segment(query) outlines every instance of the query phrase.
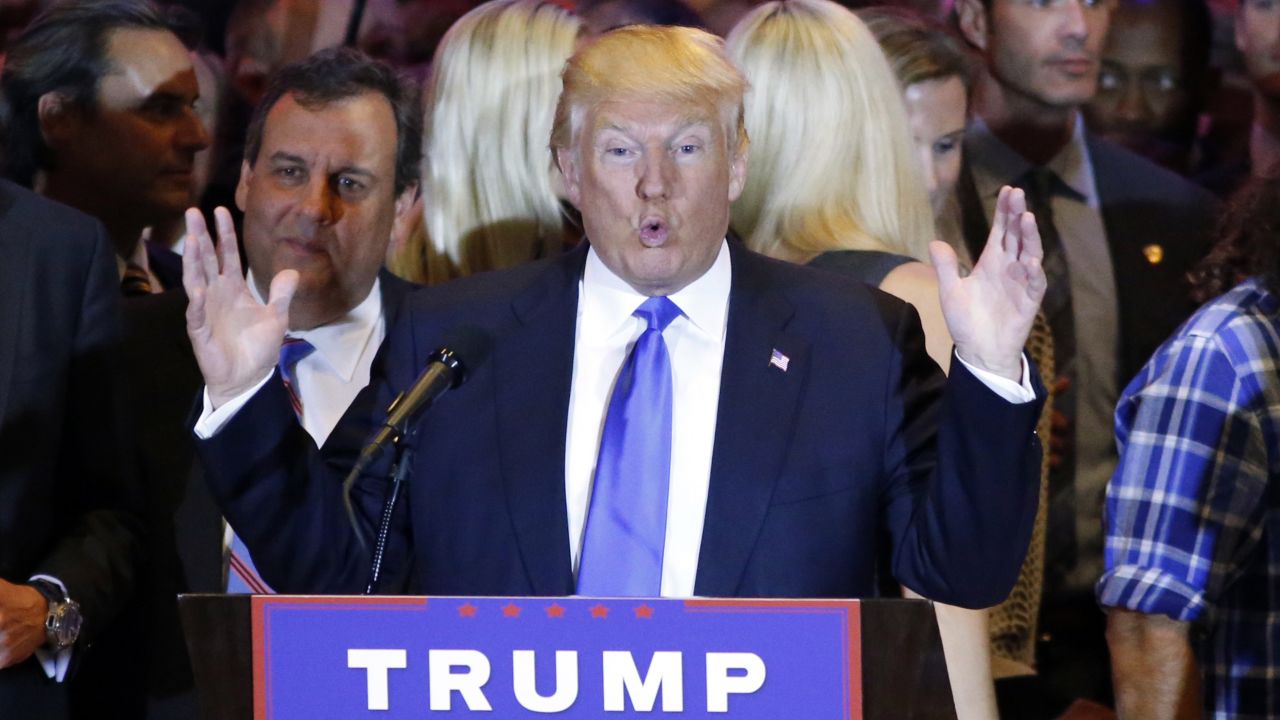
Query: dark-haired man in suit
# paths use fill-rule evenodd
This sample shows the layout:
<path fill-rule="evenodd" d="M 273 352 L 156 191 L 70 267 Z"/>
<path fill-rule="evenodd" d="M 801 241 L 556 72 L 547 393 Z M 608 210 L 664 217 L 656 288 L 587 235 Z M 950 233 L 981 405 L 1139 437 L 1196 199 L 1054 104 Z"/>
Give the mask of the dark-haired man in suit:
<path fill-rule="evenodd" d="M 100 0 L 61 2 L 40 15 L 8 48 L 0 78 L 7 121 L 4 155 L 6 176 L 102 221 L 116 251 L 121 290 L 126 296 L 155 293 L 181 285 L 180 259 L 167 248 L 142 242 L 143 229 L 172 219 L 193 202 L 195 155 L 210 142 L 195 106 L 200 92 L 189 52 L 158 9 L 145 0 Z"/>
<path fill-rule="evenodd" d="M 1027 190 L 1028 208 L 1036 213 L 1044 243 L 1048 285 L 1043 308 L 1054 337 L 1056 373 L 1045 572 L 1038 669 L 1053 693 L 1065 702 L 1077 697 L 1111 701 L 1102 614 L 1094 601 L 1093 586 L 1102 573 L 1102 499 L 1116 459 L 1111 420 L 1119 392 L 1159 344 L 1193 309 L 1184 275 L 1206 250 L 1216 205 L 1210 194 L 1129 151 L 1094 139 L 1085 128 L 1079 109 L 1096 92 L 1100 55 L 1113 7 L 1110 0 L 960 0 L 956 7 L 961 32 L 986 60 L 975 91 L 975 115 L 964 139 L 966 164 L 957 187 L 966 243 L 978 247 L 987 233 L 985 218 L 1001 186 L 1011 183 Z M 1031 717 L 1024 709 L 1005 708 L 1017 717 Z"/>
<path fill-rule="evenodd" d="M 394 222 L 408 218 L 417 184 L 421 134 L 416 93 L 388 67 L 351 50 L 329 50 L 283 69 L 274 77 L 252 119 L 236 199 L 243 213 L 248 286 L 261 297 L 267 296 L 266 282 L 286 268 L 298 273 L 301 282 L 290 307 L 289 340 L 276 348 L 293 381 L 300 423 L 313 447 L 328 449 L 331 434 L 354 397 L 367 385 L 386 333 L 411 285 L 382 269 Z M 146 718 L 190 717 L 198 712 L 175 599 L 181 592 L 269 592 L 215 505 L 195 464 L 189 428 L 190 408 L 199 400 L 201 377 L 185 329 L 186 294 L 180 291 L 125 301 L 126 352 L 143 441 L 138 458 L 149 487 L 149 515 L 157 540 L 150 548 L 150 576 L 144 588 L 144 614 L 147 631 L 145 674 L 124 662 L 118 677 L 99 683 L 99 691 L 117 696 L 116 707 L 141 699 L 140 690 L 120 691 L 145 678 Z M 131 637 L 123 652 L 141 650 Z"/>

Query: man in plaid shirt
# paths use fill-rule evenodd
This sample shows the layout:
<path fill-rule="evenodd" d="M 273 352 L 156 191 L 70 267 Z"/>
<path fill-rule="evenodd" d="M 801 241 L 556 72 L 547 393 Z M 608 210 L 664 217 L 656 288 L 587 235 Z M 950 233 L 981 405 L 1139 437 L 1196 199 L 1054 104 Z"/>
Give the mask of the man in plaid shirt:
<path fill-rule="evenodd" d="M 1112 654 L 1118 714 L 1123 718 L 1270 718 L 1280 716 L 1280 297 L 1280 233 L 1280 180 L 1254 186 L 1201 272 L 1200 290 L 1215 293 L 1242 275 L 1253 275 L 1199 310 L 1154 356 L 1123 393 L 1115 417 L 1121 460 L 1106 493 L 1106 571 L 1096 587 L 1099 600 L 1108 610 L 1108 639 Z"/>

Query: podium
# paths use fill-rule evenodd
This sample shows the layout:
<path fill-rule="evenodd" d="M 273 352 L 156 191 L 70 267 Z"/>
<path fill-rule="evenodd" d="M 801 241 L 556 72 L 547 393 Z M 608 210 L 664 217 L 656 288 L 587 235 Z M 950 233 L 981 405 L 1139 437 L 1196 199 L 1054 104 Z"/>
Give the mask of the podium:
<path fill-rule="evenodd" d="M 282 720 L 289 717 L 411 717 L 435 714 L 497 718 L 542 717 L 684 717 L 953 720 L 955 713 L 933 608 L 921 600 L 701 600 L 550 598 L 487 598 L 183 595 L 178 599 L 204 719 L 213 720 Z"/>

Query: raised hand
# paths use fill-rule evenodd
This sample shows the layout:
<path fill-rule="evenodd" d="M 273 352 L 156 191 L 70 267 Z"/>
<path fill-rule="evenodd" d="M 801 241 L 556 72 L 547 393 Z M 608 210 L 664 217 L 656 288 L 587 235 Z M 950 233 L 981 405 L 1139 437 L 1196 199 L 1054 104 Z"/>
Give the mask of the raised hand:
<path fill-rule="evenodd" d="M 267 304 L 260 303 L 250 292 L 241 269 L 236 235 L 230 213 L 220 206 L 214 212 L 219 241 L 216 251 L 202 214 L 195 207 L 186 211 L 187 240 L 183 257 L 183 281 L 189 300 L 186 315 L 188 334 L 214 408 L 248 390 L 272 372 L 288 323 L 288 308 L 298 283 L 298 273 L 293 270 L 283 270 L 272 279 Z"/>
<path fill-rule="evenodd" d="M 942 311 L 960 357 L 970 364 L 1016 381 L 1021 378 L 1021 354 L 1046 288 L 1046 279 L 1042 267 L 1043 251 L 1034 216 L 1026 210 L 1026 200 L 1022 190 L 1005 186 L 1000 192 L 987 243 L 969 276 L 960 279 L 956 254 L 946 243 L 934 241 L 929 248 L 938 277 Z"/>

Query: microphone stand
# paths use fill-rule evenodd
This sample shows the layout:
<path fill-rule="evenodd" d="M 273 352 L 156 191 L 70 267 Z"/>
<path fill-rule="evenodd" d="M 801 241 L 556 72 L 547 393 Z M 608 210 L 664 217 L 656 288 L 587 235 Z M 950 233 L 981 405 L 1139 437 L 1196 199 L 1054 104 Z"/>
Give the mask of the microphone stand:
<path fill-rule="evenodd" d="M 402 483 L 408 479 L 412 473 L 414 451 L 413 446 L 416 435 L 416 423 L 411 423 L 403 434 L 398 433 L 393 441 L 395 449 L 395 457 L 391 471 L 391 488 L 384 506 L 375 543 L 370 576 L 364 595 L 373 595 L 380 578 L 384 553 L 390 529 L 391 520 L 398 500 Z"/>

